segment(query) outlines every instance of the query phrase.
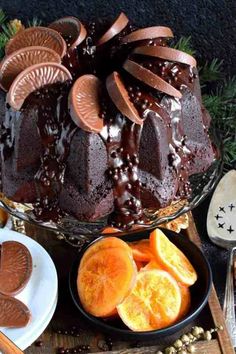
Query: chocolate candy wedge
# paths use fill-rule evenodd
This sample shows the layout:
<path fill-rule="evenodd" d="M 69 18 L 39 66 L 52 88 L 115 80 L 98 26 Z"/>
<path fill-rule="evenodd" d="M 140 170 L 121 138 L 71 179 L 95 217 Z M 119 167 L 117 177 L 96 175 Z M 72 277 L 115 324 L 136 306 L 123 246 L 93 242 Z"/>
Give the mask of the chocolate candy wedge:
<path fill-rule="evenodd" d="M 97 45 L 98 46 L 107 42 L 121 32 L 127 25 L 129 21 L 129 20 L 126 15 L 122 12 L 115 21 L 110 28 L 106 31 L 102 37 L 98 40 Z"/>
<path fill-rule="evenodd" d="M 7 55 L 11 54 L 17 50 L 25 47 L 34 46 L 41 46 L 46 47 L 52 49 L 56 52 L 62 57 L 66 54 L 66 42 L 58 32 L 50 28 L 44 27 L 31 27 L 24 30 L 20 31 L 11 39 L 10 39 L 5 48 L 5 51 Z"/>
<path fill-rule="evenodd" d="M 188 54 L 178 50 L 172 48 L 159 46 L 142 46 L 134 49 L 133 53 L 138 54 L 155 57 L 159 57 L 159 58 L 167 60 L 181 63 L 194 67 L 196 67 L 197 64 L 195 58 Z"/>
<path fill-rule="evenodd" d="M 59 82 L 64 82 L 68 80 L 72 80 L 72 77 L 70 73 L 63 65 L 55 63 L 41 63 L 29 67 L 19 74 L 13 82 L 7 95 L 6 101 L 12 108 L 16 110 L 20 110 L 27 96 L 31 93 L 37 90 L 46 85 L 53 84 Z"/>
<path fill-rule="evenodd" d="M 87 32 L 85 28 L 78 18 L 71 16 L 67 16 L 55 21 L 48 26 L 48 27 L 53 29 L 60 33 L 65 40 L 67 44 L 68 48 L 73 49 L 75 48 L 86 38 Z"/>
<path fill-rule="evenodd" d="M 30 311 L 27 307 L 27 306 L 17 299 L 12 297 L 7 296 L 0 294 L 0 327 L 15 328 L 19 328 L 27 326 L 27 325 L 30 321 L 31 317 Z"/>
<path fill-rule="evenodd" d="M 122 81 L 120 76 L 117 72 L 113 72 L 107 79 L 106 81 L 106 85 L 108 93 L 112 100 L 115 105 L 120 112 L 127 117 L 133 122 L 141 125 L 143 122 L 138 113 L 138 112 L 132 102 L 130 101 L 128 93 Z"/>
<path fill-rule="evenodd" d="M 173 37 L 173 33 L 170 28 L 161 26 L 152 26 L 154 27 L 149 27 L 137 30 L 123 37 L 121 40 L 124 43 L 129 43 L 141 40 L 151 39 L 160 38 L 171 38 Z"/>
<path fill-rule="evenodd" d="M 61 58 L 55 51 L 51 49 L 46 47 L 36 46 L 31 46 L 33 47 L 28 47 L 20 49 L 5 57 L 2 61 L 0 65 L 0 85 L 3 90 L 8 91 L 12 83 L 19 73 L 26 69 L 28 67 L 32 65 L 41 63 L 46 62 L 52 62 L 59 63 L 61 62 Z"/>
<path fill-rule="evenodd" d="M 100 105 L 101 91 L 102 85 L 100 80 L 96 76 L 92 75 L 84 75 L 77 79 L 72 88 L 69 95 L 68 104 L 71 116 L 76 125 L 82 129 L 89 132 L 94 132 L 99 133 L 102 129 L 104 124 L 103 120 L 99 115 L 101 110 Z"/>
<path fill-rule="evenodd" d="M 14 241 L 7 241 L 2 243 L 1 247 L 0 266 L 0 293 L 6 295 L 12 296 L 18 293 L 25 287 L 29 280 L 32 272 L 32 260 L 31 255 L 28 249 L 22 244 L 18 242 Z"/>
<path fill-rule="evenodd" d="M 149 70 L 140 65 L 135 62 L 130 60 L 126 60 L 123 66 L 123 68 L 137 79 L 152 87 L 153 88 L 172 96 L 179 98 L 183 97 L 182 96 L 181 92 L 176 89 L 161 78 L 160 77 Z"/>

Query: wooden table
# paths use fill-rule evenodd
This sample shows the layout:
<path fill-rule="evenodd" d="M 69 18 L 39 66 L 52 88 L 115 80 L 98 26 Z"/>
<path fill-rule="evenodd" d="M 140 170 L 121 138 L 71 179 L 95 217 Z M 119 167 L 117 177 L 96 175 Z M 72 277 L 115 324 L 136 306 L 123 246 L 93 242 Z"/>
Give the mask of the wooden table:
<path fill-rule="evenodd" d="M 26 224 L 26 233 L 42 244 L 51 256 L 56 266 L 59 279 L 59 296 L 57 309 L 50 324 L 38 341 L 26 350 L 24 354 L 54 354 L 58 353 L 58 348 L 62 347 L 67 348 L 81 347 L 81 352 L 104 353 L 121 353 L 125 354 L 134 353 L 155 353 L 160 350 L 169 345 L 183 333 L 185 333 L 194 325 L 198 325 L 206 329 L 220 325 L 224 325 L 224 330 L 217 333 L 213 340 L 198 342 L 195 346 L 197 354 L 233 354 L 234 352 L 225 324 L 221 308 L 214 287 L 212 290 L 208 304 L 196 321 L 182 331 L 167 338 L 146 343 L 123 342 L 122 338 L 116 339 L 109 339 L 101 333 L 94 331 L 80 316 L 70 296 L 68 284 L 68 275 L 78 251 L 64 242 L 57 239 L 54 233 Z M 201 243 L 191 214 L 189 214 L 190 218 L 190 225 L 185 234 L 200 247 Z M 89 346 L 89 350 L 82 350 L 87 346 Z"/>

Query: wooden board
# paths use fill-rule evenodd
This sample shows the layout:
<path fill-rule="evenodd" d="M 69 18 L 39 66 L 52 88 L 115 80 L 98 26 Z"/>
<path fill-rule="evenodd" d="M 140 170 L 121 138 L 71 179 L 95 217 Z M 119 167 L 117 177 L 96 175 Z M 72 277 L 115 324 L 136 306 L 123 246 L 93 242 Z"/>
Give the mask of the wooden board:
<path fill-rule="evenodd" d="M 57 268 L 59 279 L 59 297 L 57 309 L 50 324 L 40 338 L 42 346 L 37 346 L 34 344 L 25 351 L 25 354 L 57 354 L 59 347 L 70 348 L 78 348 L 78 346 L 89 345 L 91 349 L 81 352 L 102 353 L 124 354 L 147 353 L 145 354 L 154 353 L 173 343 L 175 339 L 180 337 L 180 335 L 187 332 L 192 326 L 197 325 L 202 326 L 205 330 L 216 326 L 223 325 L 224 330 L 215 335 L 213 340 L 209 342 L 203 341 L 195 344 L 196 354 L 233 354 L 234 352 L 225 324 L 222 311 L 214 288 L 212 290 L 208 304 L 197 319 L 191 325 L 180 332 L 166 338 L 150 342 L 128 342 L 122 341 L 122 338 L 116 339 L 112 339 L 112 347 L 106 347 L 107 350 L 102 349 L 108 338 L 101 333 L 94 331 L 80 316 L 70 297 L 68 286 L 68 276 L 70 269 L 78 251 L 65 243 L 57 239 L 55 234 L 27 224 L 26 229 L 26 233 L 35 239 L 44 246 L 51 256 Z M 190 221 L 190 226 L 185 232 L 190 239 L 200 247 L 201 243 L 192 215 L 189 213 Z M 58 334 L 58 332 L 66 332 L 73 332 L 75 333 Z"/>

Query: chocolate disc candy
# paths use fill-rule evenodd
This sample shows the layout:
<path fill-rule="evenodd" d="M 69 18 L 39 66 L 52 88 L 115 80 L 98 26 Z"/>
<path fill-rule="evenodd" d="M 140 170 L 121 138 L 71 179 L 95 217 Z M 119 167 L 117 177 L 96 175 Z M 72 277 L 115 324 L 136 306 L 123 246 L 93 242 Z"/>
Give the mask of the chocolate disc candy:
<path fill-rule="evenodd" d="M 77 125 L 82 129 L 89 132 L 93 132 L 97 133 L 101 131 L 104 125 L 103 120 L 99 117 L 100 109 L 100 104 L 101 82 L 96 76 L 92 75 L 84 75 L 77 79 L 72 88 L 70 92 L 69 97 L 68 104 L 71 116 L 76 125 Z"/>
<path fill-rule="evenodd" d="M 72 16 L 68 16 L 60 19 L 50 24 L 48 27 L 53 29 L 60 33 L 65 40 L 69 48 L 73 49 L 75 48 L 86 38 L 87 32 L 85 28 L 78 18 Z"/>
<path fill-rule="evenodd" d="M 15 295 L 21 291 L 25 287 L 29 280 L 31 275 L 32 269 L 32 259 L 30 253 L 26 247 L 22 244 L 18 242 L 14 241 L 7 241 L 2 243 L 1 248 L 1 252 L 0 275 L 0 293 L 6 295 L 10 296 Z"/>
<path fill-rule="evenodd" d="M 158 26 L 152 26 L 154 27 L 149 27 L 137 30 L 123 37 L 121 41 L 124 43 L 128 43 L 137 41 L 142 40 L 160 38 L 165 38 L 165 37 L 169 38 L 173 37 L 173 34 L 170 28 L 166 27 Z"/>
<path fill-rule="evenodd" d="M 133 122 L 141 125 L 143 122 L 138 113 L 138 112 L 132 102 L 130 101 L 128 93 L 121 79 L 119 74 L 117 72 L 113 72 L 107 79 L 106 81 L 106 85 L 108 93 L 114 103 L 120 112 L 127 117 Z"/>
<path fill-rule="evenodd" d="M 61 59 L 59 55 L 53 50 L 45 47 L 36 46 L 29 47 L 23 48 L 5 57 L 2 61 L 0 65 L 0 84 L 3 90 L 8 91 L 12 83 L 18 74 L 28 67 L 35 64 L 46 62 L 51 62 L 60 63 Z"/>
<path fill-rule="evenodd" d="M 156 89 L 169 95 L 174 97 L 181 98 L 182 96 L 181 92 L 176 89 L 158 76 L 149 70 L 138 64 L 137 63 L 127 59 L 123 66 L 126 71 L 127 71 L 137 79 Z"/>
<path fill-rule="evenodd" d="M 30 312 L 26 305 L 17 299 L 16 298 L 7 296 L 0 294 L 0 327 L 15 328 L 19 328 L 24 327 L 30 322 L 31 316 Z"/>
<path fill-rule="evenodd" d="M 112 25 L 98 41 L 97 46 L 103 44 L 111 39 L 121 32 L 127 25 L 129 21 L 129 20 L 126 15 L 122 12 L 115 21 Z"/>
<path fill-rule="evenodd" d="M 173 61 L 181 63 L 192 66 L 192 67 L 196 67 L 196 60 L 190 55 L 181 51 L 172 48 L 159 46 L 142 46 L 134 49 L 133 53 L 138 54 L 140 54 L 154 57 L 158 57 L 166 60 Z"/>
<path fill-rule="evenodd" d="M 24 30 L 20 31 L 11 39 L 10 39 L 5 48 L 5 51 L 7 55 L 11 54 L 17 50 L 25 47 L 34 46 L 41 46 L 46 47 L 52 49 L 56 52 L 62 57 L 66 54 L 66 43 L 60 34 L 56 31 L 52 29 L 45 27 L 31 27 Z"/>
<path fill-rule="evenodd" d="M 70 72 L 66 69 L 63 65 L 55 63 L 41 63 L 29 67 L 19 74 L 13 82 L 7 95 L 6 101 L 12 108 L 16 110 L 20 110 L 27 96 L 31 93 L 37 90 L 46 85 L 53 84 L 59 82 L 64 82 L 72 79 Z"/>

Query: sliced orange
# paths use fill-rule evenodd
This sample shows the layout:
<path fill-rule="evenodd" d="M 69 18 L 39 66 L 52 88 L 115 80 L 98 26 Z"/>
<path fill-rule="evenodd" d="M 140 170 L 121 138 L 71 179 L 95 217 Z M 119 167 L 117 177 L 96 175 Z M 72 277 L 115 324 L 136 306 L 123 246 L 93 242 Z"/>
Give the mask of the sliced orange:
<path fill-rule="evenodd" d="M 138 271 L 144 268 L 146 265 L 144 262 L 139 261 L 135 260 L 135 261 L 137 268 Z"/>
<path fill-rule="evenodd" d="M 131 248 L 133 253 L 133 257 L 135 261 L 148 262 L 153 258 L 153 256 L 150 247 L 150 243 L 148 239 L 145 239 L 137 242 L 133 242 L 129 243 L 129 245 Z"/>
<path fill-rule="evenodd" d="M 112 249 L 103 249 L 93 254 L 87 258 L 83 265 L 79 267 L 77 281 L 77 287 L 79 296 L 82 304 L 85 310 L 92 315 L 98 317 L 107 317 L 113 312 L 117 305 L 119 305 L 130 292 L 134 285 L 136 277 L 137 271 L 135 264 L 128 251 L 123 247 L 119 247 Z"/>
<path fill-rule="evenodd" d="M 181 293 L 181 306 L 180 311 L 178 317 L 179 320 L 183 318 L 188 312 L 190 308 L 191 302 L 191 296 L 190 289 L 186 286 L 183 285 L 179 283 L 179 285 Z"/>
<path fill-rule="evenodd" d="M 160 229 L 155 229 L 150 236 L 150 246 L 153 253 L 156 258 L 157 262 L 165 268 L 175 279 L 181 283 L 189 286 L 194 284 L 197 279 L 197 274 L 195 270 L 190 262 L 184 254 L 170 241 Z"/>
<path fill-rule="evenodd" d="M 80 262 L 80 268 L 81 266 L 82 268 L 85 263 L 91 256 L 99 251 L 104 250 L 112 250 L 112 252 L 116 252 L 115 251 L 114 249 L 119 248 L 126 250 L 131 258 L 132 260 L 132 251 L 128 245 L 127 244 L 127 243 L 120 239 L 115 237 L 104 237 L 93 243 L 85 252 Z"/>
<path fill-rule="evenodd" d="M 102 232 L 102 234 L 106 234 L 115 233 L 121 232 L 121 230 L 113 227 L 111 226 L 107 226 L 109 227 L 104 228 Z"/>
<path fill-rule="evenodd" d="M 138 273 L 136 283 L 132 291 L 117 308 L 119 316 L 129 329 L 136 331 L 146 331 L 158 329 L 166 327 L 174 323 L 176 320 L 180 310 L 181 302 L 181 295 L 179 286 L 173 277 L 165 271 L 159 270 L 142 271 Z"/>
<path fill-rule="evenodd" d="M 155 269 L 160 270 L 164 270 L 162 266 L 158 263 L 157 262 L 153 257 L 143 268 L 140 269 L 143 271 L 151 270 Z M 136 263 L 137 265 L 137 262 Z"/>

